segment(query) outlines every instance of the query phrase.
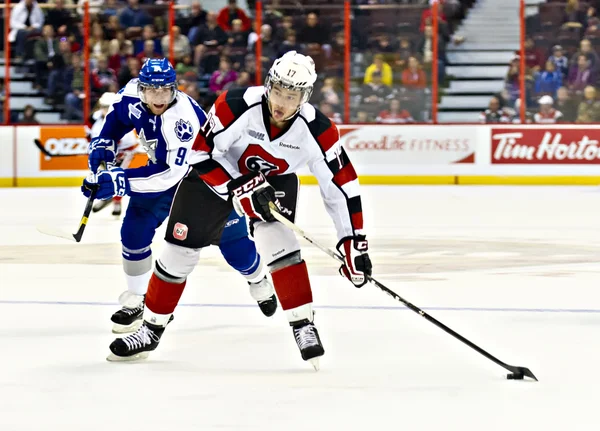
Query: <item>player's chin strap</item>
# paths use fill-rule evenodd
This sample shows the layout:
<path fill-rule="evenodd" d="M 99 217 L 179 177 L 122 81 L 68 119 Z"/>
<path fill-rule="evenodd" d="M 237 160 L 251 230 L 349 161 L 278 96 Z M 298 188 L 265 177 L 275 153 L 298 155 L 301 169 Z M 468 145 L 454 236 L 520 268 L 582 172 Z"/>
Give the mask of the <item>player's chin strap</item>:
<path fill-rule="evenodd" d="M 526 376 L 536 381 L 538 380 L 532 372 L 528 368 L 509 365 L 501 361 L 470 341 L 450 328 L 431 316 L 423 310 L 404 299 L 394 292 L 372 277 L 367 274 L 366 278 L 378 288 L 404 305 L 411 310 L 420 315 L 446 332 L 498 365 L 512 372 L 506 376 L 509 379 L 521 380 Z M 274 204 L 270 202 L 270 209 L 275 219 L 283 224 L 295 232 L 309 242 L 339 262 L 344 264 L 344 258 L 338 253 L 320 244 L 304 231 L 280 213 Z"/>

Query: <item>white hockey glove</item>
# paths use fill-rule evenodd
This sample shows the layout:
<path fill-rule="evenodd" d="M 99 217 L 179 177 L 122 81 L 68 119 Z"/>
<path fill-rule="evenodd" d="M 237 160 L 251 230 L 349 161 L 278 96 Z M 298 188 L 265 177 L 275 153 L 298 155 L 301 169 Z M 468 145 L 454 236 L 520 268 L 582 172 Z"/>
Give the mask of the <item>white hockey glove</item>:
<path fill-rule="evenodd" d="M 339 252 L 344 256 L 344 263 L 339 270 L 341 275 L 347 278 L 353 283 L 355 287 L 360 288 L 368 282 L 367 276 L 372 275 L 372 265 L 368 253 L 368 242 L 363 234 L 352 237 L 346 237 L 339 241 L 336 247 Z"/>
<path fill-rule="evenodd" d="M 111 139 L 95 138 L 90 141 L 89 148 L 88 165 L 90 172 L 97 173 L 99 168 L 102 163 L 106 163 L 108 167 L 115 162 L 115 152 L 116 148 L 115 141 Z"/>
<path fill-rule="evenodd" d="M 123 169 L 119 168 L 113 168 L 113 169 L 102 171 L 97 174 L 90 174 L 84 181 L 81 190 L 86 197 L 89 197 L 94 189 L 96 189 L 96 199 L 104 200 L 109 199 L 115 196 L 124 196 L 130 192 L 130 187 L 127 178 Z"/>
<path fill-rule="evenodd" d="M 228 189 L 231 195 L 234 209 L 241 216 L 246 215 L 250 218 L 253 218 L 272 223 L 275 219 L 270 211 L 269 203 L 272 202 L 280 209 L 280 204 L 278 200 L 275 196 L 275 190 L 266 180 L 265 176 L 259 172 L 254 172 L 232 180 L 228 184 Z"/>

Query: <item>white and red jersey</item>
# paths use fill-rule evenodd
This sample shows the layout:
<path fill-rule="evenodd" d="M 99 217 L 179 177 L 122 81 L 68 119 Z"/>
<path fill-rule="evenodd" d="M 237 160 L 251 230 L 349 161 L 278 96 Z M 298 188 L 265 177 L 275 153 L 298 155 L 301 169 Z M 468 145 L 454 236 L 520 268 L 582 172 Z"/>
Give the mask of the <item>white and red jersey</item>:
<path fill-rule="evenodd" d="M 286 124 L 284 129 L 277 129 L 270 125 L 270 115 L 262 85 L 246 89 L 232 90 L 221 94 L 209 112 L 206 125 L 195 141 L 189 163 L 198 171 L 203 180 L 225 199 L 228 195 L 227 186 L 229 180 L 254 171 L 260 171 L 267 176 L 281 175 L 293 173 L 307 165 L 318 181 L 327 211 L 333 219 L 339 239 L 350 236 L 362 234 L 363 224 L 362 208 L 357 175 L 339 140 L 339 133 L 335 124 L 319 111 L 306 102 L 298 114 Z"/>
<path fill-rule="evenodd" d="M 534 113 L 534 122 L 544 124 L 553 124 L 560 120 L 564 116 L 561 112 L 555 109 L 552 109 L 545 113 L 541 112 Z"/>

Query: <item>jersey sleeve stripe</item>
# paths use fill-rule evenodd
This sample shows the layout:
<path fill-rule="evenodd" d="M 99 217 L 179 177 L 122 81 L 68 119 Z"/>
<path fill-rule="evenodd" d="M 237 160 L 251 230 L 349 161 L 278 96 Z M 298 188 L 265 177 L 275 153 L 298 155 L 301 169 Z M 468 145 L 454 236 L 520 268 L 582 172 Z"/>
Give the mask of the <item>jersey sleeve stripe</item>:
<path fill-rule="evenodd" d="M 346 153 L 343 148 L 342 148 L 340 152 L 339 157 L 336 157 L 326 163 L 334 175 L 341 169 L 351 163 Z"/>
<path fill-rule="evenodd" d="M 202 131 L 200 131 L 197 136 L 192 147 L 193 151 L 201 151 L 205 152 L 210 153 L 214 147 L 214 144 L 212 140 L 207 141 L 205 137 L 204 136 Z"/>
<path fill-rule="evenodd" d="M 357 179 L 357 175 L 352 164 L 348 164 L 342 168 L 338 170 L 338 172 L 334 174 L 333 179 L 334 183 L 339 187 L 341 187 L 345 184 Z"/>
<path fill-rule="evenodd" d="M 226 98 L 228 92 L 224 92 L 217 99 L 215 103 L 215 113 L 224 128 L 226 128 L 236 119 L 230 107 L 227 102 Z"/>

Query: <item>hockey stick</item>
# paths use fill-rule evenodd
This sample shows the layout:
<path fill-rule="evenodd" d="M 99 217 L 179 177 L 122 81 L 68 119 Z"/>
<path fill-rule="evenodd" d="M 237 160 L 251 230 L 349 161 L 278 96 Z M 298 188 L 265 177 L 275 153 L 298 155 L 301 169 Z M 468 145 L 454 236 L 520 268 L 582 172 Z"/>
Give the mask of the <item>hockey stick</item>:
<path fill-rule="evenodd" d="M 88 199 L 81 219 L 79 225 L 77 232 L 73 234 L 74 233 L 67 232 L 51 226 L 41 225 L 36 227 L 39 232 L 48 235 L 58 237 L 77 242 L 80 242 L 83 234 L 88 222 L 88 219 L 93 207 L 93 203 L 96 195 L 97 189 L 93 189 Z"/>
<path fill-rule="evenodd" d="M 98 188 L 97 185 L 91 191 L 91 193 L 86 203 L 86 205 L 76 233 L 67 232 L 52 226 L 42 225 L 36 227 L 39 232 L 51 236 L 58 237 L 77 242 L 80 242 L 83 234 L 88 222 L 88 220 L 93 208 L 93 203 L 95 199 Z M 101 163 L 99 170 L 107 169 L 105 163 Z"/>
<path fill-rule="evenodd" d="M 84 152 L 79 152 L 71 154 L 53 154 L 48 151 L 43 145 L 41 141 L 38 139 L 34 139 L 34 143 L 41 153 L 50 158 L 57 157 L 70 157 L 83 155 L 87 155 L 87 152 L 83 153 Z"/>
<path fill-rule="evenodd" d="M 507 379 L 522 380 L 525 376 L 537 381 L 539 381 L 528 368 L 506 364 L 439 321 L 418 307 L 407 301 L 375 279 L 371 276 L 367 276 L 368 280 L 381 290 L 396 300 L 400 302 L 412 311 L 420 315 L 444 331 L 473 349 L 493 362 L 511 372 L 512 373 L 507 375 Z M 271 212 L 276 219 L 287 227 L 291 229 L 306 240 L 342 264 L 344 263 L 344 259 L 341 255 L 326 247 L 320 244 L 295 224 L 290 221 L 279 213 L 275 205 L 270 202 L 270 208 Z"/>

